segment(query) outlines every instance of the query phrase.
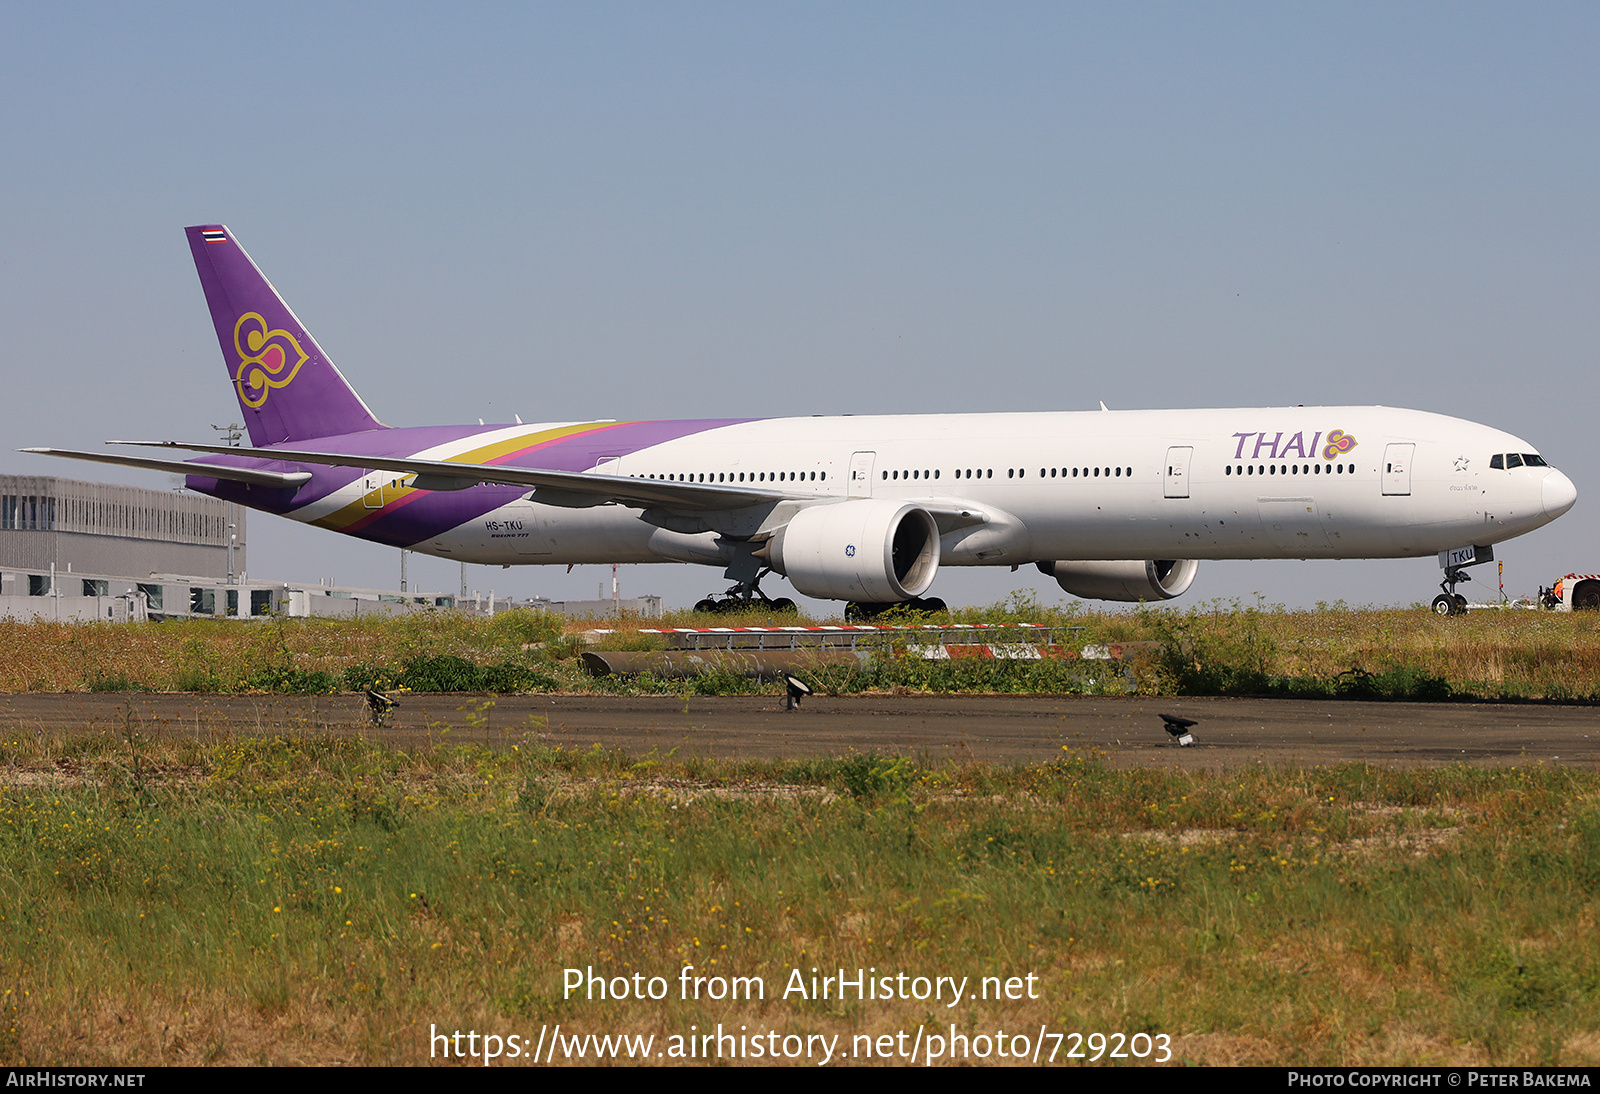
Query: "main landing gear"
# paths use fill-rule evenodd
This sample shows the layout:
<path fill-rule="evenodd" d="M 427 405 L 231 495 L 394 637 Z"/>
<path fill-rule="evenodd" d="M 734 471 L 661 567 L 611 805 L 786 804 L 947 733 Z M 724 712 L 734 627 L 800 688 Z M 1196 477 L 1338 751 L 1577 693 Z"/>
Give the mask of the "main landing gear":
<path fill-rule="evenodd" d="M 902 614 L 917 613 L 940 613 L 948 611 L 947 603 L 938 597 L 931 598 L 916 598 L 906 601 L 882 603 L 858 602 L 851 602 L 846 605 L 845 617 L 848 622 L 866 622 L 897 610 Z"/>
<path fill-rule="evenodd" d="M 763 568 L 750 582 L 738 582 L 721 597 L 707 597 L 693 605 L 696 612 L 719 614 L 752 610 L 762 610 L 782 614 L 792 614 L 798 611 L 796 603 L 791 599 L 784 597 L 771 599 L 759 590 L 759 581 L 770 572 L 770 568 Z"/>

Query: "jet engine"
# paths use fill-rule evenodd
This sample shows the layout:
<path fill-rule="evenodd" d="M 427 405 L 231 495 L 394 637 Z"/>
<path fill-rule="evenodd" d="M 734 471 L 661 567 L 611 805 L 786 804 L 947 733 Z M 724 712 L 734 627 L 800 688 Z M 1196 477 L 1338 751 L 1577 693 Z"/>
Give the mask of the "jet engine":
<path fill-rule="evenodd" d="M 940 561 L 939 529 L 931 514 L 911 504 L 881 499 L 855 499 L 801 509 L 769 542 L 764 553 L 773 569 L 785 575 L 798 592 L 814 598 L 880 603 L 908 600 L 920 596 L 931 585 Z"/>
<path fill-rule="evenodd" d="M 1145 601 L 1171 599 L 1180 596 L 1190 587 L 1198 568 L 1196 560 L 1128 560 L 1124 561 L 1041 561 L 1036 564 L 1040 571 L 1055 578 L 1064 591 L 1080 598 L 1119 601 Z"/>

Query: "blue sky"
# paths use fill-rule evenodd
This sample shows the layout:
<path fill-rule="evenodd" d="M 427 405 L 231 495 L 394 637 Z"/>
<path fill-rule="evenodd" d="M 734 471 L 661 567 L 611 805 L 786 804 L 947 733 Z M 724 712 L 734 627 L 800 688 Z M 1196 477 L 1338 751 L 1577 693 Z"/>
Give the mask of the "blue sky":
<path fill-rule="evenodd" d="M 161 476 L 60 464 L 10 451 L 27 443 L 86 447 L 112 436 L 204 437 L 236 414 L 180 227 L 227 222 L 381 417 L 391 422 L 986 410 L 1381 403 L 1450 413 L 1517 432 L 1573 477 L 1581 496 L 1572 514 L 1501 549 L 1513 593 L 1572 569 L 1598 569 L 1593 445 L 1600 243 L 1600 8 L 1576 4 L 1104 5 L 764 4 L 676 5 L 27 5 L 0 6 L 0 278 L 1 470 L 168 485 Z M 1204 564 L 1190 597 L 1402 603 L 1431 596 L 1437 567 L 1419 561 Z M 258 515 L 250 522 L 250 569 L 256 576 L 393 584 L 396 553 Z M 609 571 L 469 568 L 471 586 L 519 595 L 590 596 Z M 625 567 L 623 593 L 659 592 L 681 605 L 722 584 L 711 569 Z M 1060 595 L 1035 573 L 946 572 L 933 590 L 954 601 L 992 601 L 1023 585 Z M 413 581 L 453 589 L 455 566 L 417 558 Z"/>

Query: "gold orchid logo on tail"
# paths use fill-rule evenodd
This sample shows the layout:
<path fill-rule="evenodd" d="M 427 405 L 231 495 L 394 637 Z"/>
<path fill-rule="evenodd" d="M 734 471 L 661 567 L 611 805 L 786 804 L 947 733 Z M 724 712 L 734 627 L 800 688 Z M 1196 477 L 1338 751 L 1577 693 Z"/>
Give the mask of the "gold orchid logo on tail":
<path fill-rule="evenodd" d="M 293 335 L 282 329 L 270 328 L 262 315 L 252 312 L 240 316 L 235 325 L 234 346 L 241 360 L 235 375 L 235 384 L 241 403 L 256 409 L 263 405 L 272 389 L 281 388 L 290 383 L 308 356 Z"/>

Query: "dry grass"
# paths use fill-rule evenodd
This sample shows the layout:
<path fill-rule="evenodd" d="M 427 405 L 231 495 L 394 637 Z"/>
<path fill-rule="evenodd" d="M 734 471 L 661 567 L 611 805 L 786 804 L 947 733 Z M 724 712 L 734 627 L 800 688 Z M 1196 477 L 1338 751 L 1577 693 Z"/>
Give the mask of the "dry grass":
<path fill-rule="evenodd" d="M 956 616 L 984 622 L 1028 621 L 1078 626 L 1081 643 L 1152 642 L 1140 655 L 1136 685 L 1144 693 L 1264 693 L 1438 699 L 1453 695 L 1497 699 L 1600 699 L 1600 614 L 1527 611 L 1484 612 L 1441 619 L 1426 610 L 1344 609 L 1296 612 L 1204 604 L 1186 611 L 1148 610 L 1119 614 L 1042 609 L 1024 600 Z M 159 691 L 334 690 L 397 677 L 421 659 L 458 656 L 478 666 L 505 665 L 536 676 L 540 687 L 568 690 L 685 689 L 721 693 L 751 686 L 727 672 L 688 682 L 591 680 L 577 663 L 583 633 L 603 626 L 606 647 L 643 649 L 665 643 L 640 631 L 674 625 L 777 625 L 810 619 L 762 615 L 698 617 L 684 612 L 664 620 L 562 620 L 520 610 L 482 621 L 451 613 L 431 613 L 391 620 L 274 620 L 262 623 L 207 621 L 139 625 L 69 624 L 0 620 L 0 691 L 154 690 Z M 871 668 L 818 671 L 818 683 L 830 690 L 1120 691 L 1128 687 L 1119 664 L 1109 662 L 922 661 L 888 645 Z"/>
<path fill-rule="evenodd" d="M 1462 689 L 1505 690 L 1532 695 L 1590 695 L 1600 693 L 1600 616 L 1583 613 L 1550 613 L 1539 611 L 1476 612 L 1464 617 L 1439 617 L 1427 611 L 1369 610 L 1333 612 L 1260 612 L 1261 628 L 1271 645 L 1270 670 L 1274 675 L 1326 677 L 1355 669 L 1376 673 L 1402 666 L 1460 684 Z"/>

